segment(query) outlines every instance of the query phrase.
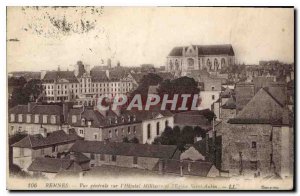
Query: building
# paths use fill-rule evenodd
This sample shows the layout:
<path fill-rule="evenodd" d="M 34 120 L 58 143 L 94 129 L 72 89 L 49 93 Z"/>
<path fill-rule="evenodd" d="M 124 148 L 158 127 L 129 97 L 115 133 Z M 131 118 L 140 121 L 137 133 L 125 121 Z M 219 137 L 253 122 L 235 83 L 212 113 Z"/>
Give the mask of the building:
<path fill-rule="evenodd" d="M 174 114 L 167 110 L 163 111 L 162 110 L 158 110 L 152 109 L 154 110 L 144 111 L 139 111 L 135 110 L 129 111 L 125 111 L 125 114 L 130 114 L 136 116 L 136 120 L 140 122 L 141 122 L 142 134 L 142 140 L 138 140 L 141 142 L 139 143 L 148 144 L 152 144 L 155 138 L 161 136 L 161 135 L 167 126 L 173 128 L 174 126 Z"/>
<path fill-rule="evenodd" d="M 82 137 L 86 140 L 93 141 L 107 141 L 122 142 L 124 138 L 131 140 L 136 137 L 140 143 L 143 141 L 143 133 L 141 121 L 133 114 L 121 114 L 120 111 L 110 111 L 112 110 L 104 111 L 100 111 L 95 108 L 89 108 L 83 107 L 81 108 L 74 108 L 69 110 L 68 119 L 68 124 L 70 128 L 74 128 L 77 134 Z"/>
<path fill-rule="evenodd" d="M 28 168 L 28 172 L 33 175 L 35 176 L 39 176 L 49 178 L 47 179 L 62 177 L 78 177 L 76 178 L 83 176 L 84 173 L 90 169 L 89 166 L 90 159 L 80 153 L 73 153 L 67 157 L 61 158 L 39 157 L 35 158 Z"/>
<path fill-rule="evenodd" d="M 101 69 L 97 66 L 89 70 L 89 67 L 84 65 L 79 61 L 77 63 L 75 71 L 59 71 L 61 70 L 44 72 L 42 74 L 42 83 L 44 90 L 44 101 L 49 103 L 50 102 L 74 102 L 80 106 L 84 105 L 89 106 L 94 106 L 96 103 L 98 97 L 103 95 L 115 97 L 117 95 L 125 95 L 133 89 L 133 82 L 127 77 L 128 73 L 127 69 L 125 70 L 121 67 L 105 70 Z"/>
<path fill-rule="evenodd" d="M 175 47 L 173 48 L 167 57 L 167 66 L 166 64 L 167 71 L 175 73 L 179 76 L 183 76 L 196 70 L 203 70 L 205 69 L 210 72 L 217 72 L 224 68 L 229 66 L 235 63 L 235 56 L 233 48 L 229 43 L 225 45 L 195 45 Z"/>
<path fill-rule="evenodd" d="M 204 109 L 211 109 L 211 105 L 216 101 L 218 100 L 222 89 L 222 83 L 225 83 L 226 79 L 210 74 L 208 71 L 204 70 L 200 71 L 197 70 L 187 75 L 190 77 L 194 78 L 195 81 L 198 82 L 200 90 L 200 94 L 201 102 L 199 109 L 203 110 Z"/>
<path fill-rule="evenodd" d="M 293 124 L 289 116 L 288 109 L 278 101 L 267 91 L 262 87 L 235 117 L 216 125 L 217 135 L 222 137 L 222 158 L 221 169 L 229 172 L 230 176 L 246 175 L 254 177 L 259 176 L 278 175 L 282 177 L 291 176 L 293 169 L 292 165 L 293 163 L 292 157 L 293 145 Z"/>
<path fill-rule="evenodd" d="M 45 128 L 41 128 L 41 134 L 36 134 L 27 136 L 21 140 L 15 143 L 11 146 L 13 150 L 13 164 L 19 165 L 18 166 L 26 171 L 32 161 L 39 157 L 57 157 L 59 153 L 68 152 L 70 148 L 76 140 L 82 140 L 75 132 L 71 130 L 66 133 L 65 131 L 61 130 L 56 131 L 48 133 Z"/>
<path fill-rule="evenodd" d="M 26 105 L 18 105 L 10 109 L 9 109 L 8 113 L 9 117 L 8 122 L 9 120 L 8 127 L 8 134 L 11 135 L 15 134 L 19 132 L 23 132 L 29 134 L 38 134 L 41 126 L 47 129 L 48 132 L 52 132 L 60 129 L 64 121 L 64 107 L 56 105 L 43 105 L 36 103 L 31 102 Z"/>
<path fill-rule="evenodd" d="M 185 111 L 187 112 L 182 112 L 174 114 L 174 126 L 179 126 L 177 127 L 183 128 L 186 126 L 190 126 L 194 128 L 197 127 L 199 127 L 207 131 L 210 131 L 208 130 L 212 129 L 211 122 L 204 116 L 202 111 Z"/>
<path fill-rule="evenodd" d="M 160 160 L 175 159 L 179 159 L 180 152 L 178 150 L 176 146 L 170 145 L 155 145 L 141 144 L 125 143 L 121 143 L 101 141 L 77 141 L 70 150 L 69 152 L 82 153 L 90 159 L 90 168 L 103 165 L 111 165 L 120 167 L 135 168 L 150 170 L 153 170 Z"/>

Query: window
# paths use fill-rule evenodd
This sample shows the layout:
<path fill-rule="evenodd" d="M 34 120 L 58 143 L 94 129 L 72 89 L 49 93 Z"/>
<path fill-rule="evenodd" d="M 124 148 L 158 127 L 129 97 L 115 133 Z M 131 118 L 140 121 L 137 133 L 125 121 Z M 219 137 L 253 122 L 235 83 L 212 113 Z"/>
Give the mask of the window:
<path fill-rule="evenodd" d="M 112 161 L 115 162 L 116 162 L 116 155 L 112 155 Z"/>
<path fill-rule="evenodd" d="M 10 114 L 10 118 L 11 122 L 14 122 L 15 120 L 15 114 Z"/>
<path fill-rule="evenodd" d="M 221 67 L 224 67 L 225 65 L 225 59 L 223 57 L 221 60 Z"/>
<path fill-rule="evenodd" d="M 56 146 L 52 146 L 52 152 L 56 152 L 57 151 L 57 147 Z"/>
<path fill-rule="evenodd" d="M 212 65 L 211 64 L 210 59 L 207 59 L 207 64 L 206 62 L 207 67 L 211 70 L 212 69 Z"/>
<path fill-rule="evenodd" d="M 119 130 L 115 129 L 115 135 L 118 136 L 118 131 Z"/>
<path fill-rule="evenodd" d="M 72 115 L 72 123 L 76 123 L 77 121 L 77 116 L 76 115 Z"/>
<path fill-rule="evenodd" d="M 215 57 L 214 62 L 214 69 L 217 70 L 219 69 L 219 63 L 217 59 Z"/>
<path fill-rule="evenodd" d="M 36 114 L 35 117 L 34 123 L 35 121 L 35 123 L 39 123 L 39 115 Z"/>
<path fill-rule="evenodd" d="M 112 138 L 112 133 L 110 129 L 109 132 L 109 138 Z"/>
<path fill-rule="evenodd" d="M 216 99 L 215 98 L 215 95 L 212 95 L 212 100 Z"/>
<path fill-rule="evenodd" d="M 251 148 L 256 148 L 257 146 L 256 142 L 253 141 L 251 146 L 253 147 Z"/>
<path fill-rule="evenodd" d="M 138 163 L 138 157 L 133 157 L 133 164 L 137 165 Z"/>
<path fill-rule="evenodd" d="M 168 127 L 169 123 L 169 121 L 167 119 L 165 122 L 165 128 Z"/>
<path fill-rule="evenodd" d="M 100 159 L 101 161 L 105 161 L 105 155 L 104 154 L 100 154 Z"/>
<path fill-rule="evenodd" d="M 91 153 L 90 156 L 91 160 L 95 160 L 95 154 Z"/>
<path fill-rule="evenodd" d="M 257 161 L 250 161 L 250 166 L 251 170 L 257 170 Z"/>
<path fill-rule="evenodd" d="M 27 114 L 26 117 L 26 122 L 29 123 L 31 122 L 31 118 L 30 114 Z"/>
<path fill-rule="evenodd" d="M 82 135 L 84 134 L 84 130 L 83 129 L 79 129 L 79 134 Z"/>
<path fill-rule="evenodd" d="M 94 135 L 94 140 L 97 140 L 98 138 L 98 134 L 96 132 Z"/>
<path fill-rule="evenodd" d="M 135 135 L 136 133 L 136 126 L 133 126 L 133 131 Z"/>
<path fill-rule="evenodd" d="M 55 115 L 51 115 L 51 124 L 55 124 L 56 122 L 56 116 Z"/>
<path fill-rule="evenodd" d="M 18 114 L 18 122 L 22 122 L 23 118 L 22 120 L 22 114 Z"/>
<path fill-rule="evenodd" d="M 43 123 L 47 123 L 47 115 L 43 115 Z"/>
<path fill-rule="evenodd" d="M 213 85 L 211 88 L 213 92 L 215 87 Z"/>
<path fill-rule="evenodd" d="M 132 133 L 131 132 L 130 126 L 128 126 L 128 134 Z"/>
<path fill-rule="evenodd" d="M 161 134 L 160 133 L 160 124 L 161 123 L 157 122 L 156 127 L 157 135 Z"/>
<path fill-rule="evenodd" d="M 149 123 L 147 126 L 147 138 L 150 139 L 151 137 L 151 125 Z"/>

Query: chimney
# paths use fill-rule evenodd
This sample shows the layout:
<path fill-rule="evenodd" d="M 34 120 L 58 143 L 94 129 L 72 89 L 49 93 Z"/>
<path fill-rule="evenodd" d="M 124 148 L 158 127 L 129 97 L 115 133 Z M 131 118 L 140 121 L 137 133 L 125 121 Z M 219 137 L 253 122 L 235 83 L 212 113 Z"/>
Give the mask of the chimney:
<path fill-rule="evenodd" d="M 47 137 L 47 129 L 41 126 L 39 132 L 44 138 Z"/>

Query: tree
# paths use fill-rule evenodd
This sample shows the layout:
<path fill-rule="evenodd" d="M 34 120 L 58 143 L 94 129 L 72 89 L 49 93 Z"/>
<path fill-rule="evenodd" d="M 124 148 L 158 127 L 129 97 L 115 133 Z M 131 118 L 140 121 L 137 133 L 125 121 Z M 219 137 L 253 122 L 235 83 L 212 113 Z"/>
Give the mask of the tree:
<path fill-rule="evenodd" d="M 158 89 L 158 93 L 161 98 L 161 102 L 164 95 L 168 95 L 168 99 L 173 99 L 174 95 L 178 94 L 178 99 L 177 104 L 175 110 L 179 111 L 178 110 L 178 108 L 181 107 L 183 100 L 184 99 L 180 96 L 183 94 L 187 94 L 191 96 L 187 99 L 187 105 L 186 103 L 187 110 L 190 110 L 193 102 L 193 99 L 194 95 L 199 95 L 200 91 L 200 90 L 197 83 L 193 78 L 186 77 L 182 77 L 174 80 L 166 80 L 161 83 Z M 167 104 L 166 108 L 169 110 L 171 109 L 171 104 Z"/>
<path fill-rule="evenodd" d="M 194 132 L 195 136 L 199 137 L 199 136 L 203 138 L 207 137 L 206 136 L 206 131 L 200 127 L 198 126 L 197 125 L 194 129 Z"/>
<path fill-rule="evenodd" d="M 130 141 L 130 143 L 133 143 L 138 144 L 139 142 L 139 140 L 135 137 L 133 137 Z"/>
<path fill-rule="evenodd" d="M 129 141 L 128 137 L 124 137 L 123 140 L 124 143 L 129 143 Z"/>

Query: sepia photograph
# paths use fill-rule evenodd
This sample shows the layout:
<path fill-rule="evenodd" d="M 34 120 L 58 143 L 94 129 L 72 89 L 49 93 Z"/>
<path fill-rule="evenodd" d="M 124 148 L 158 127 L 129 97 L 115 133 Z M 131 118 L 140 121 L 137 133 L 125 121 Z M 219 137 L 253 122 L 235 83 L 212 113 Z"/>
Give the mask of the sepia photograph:
<path fill-rule="evenodd" d="M 248 190 L 271 191 L 295 191 L 295 53 L 295 11 L 294 7 L 131 7 L 87 6 L 6 6 L 6 87 L 6 129 L 6 189 L 11 190 L 96 190 L 209 191 L 235 191 Z"/>

